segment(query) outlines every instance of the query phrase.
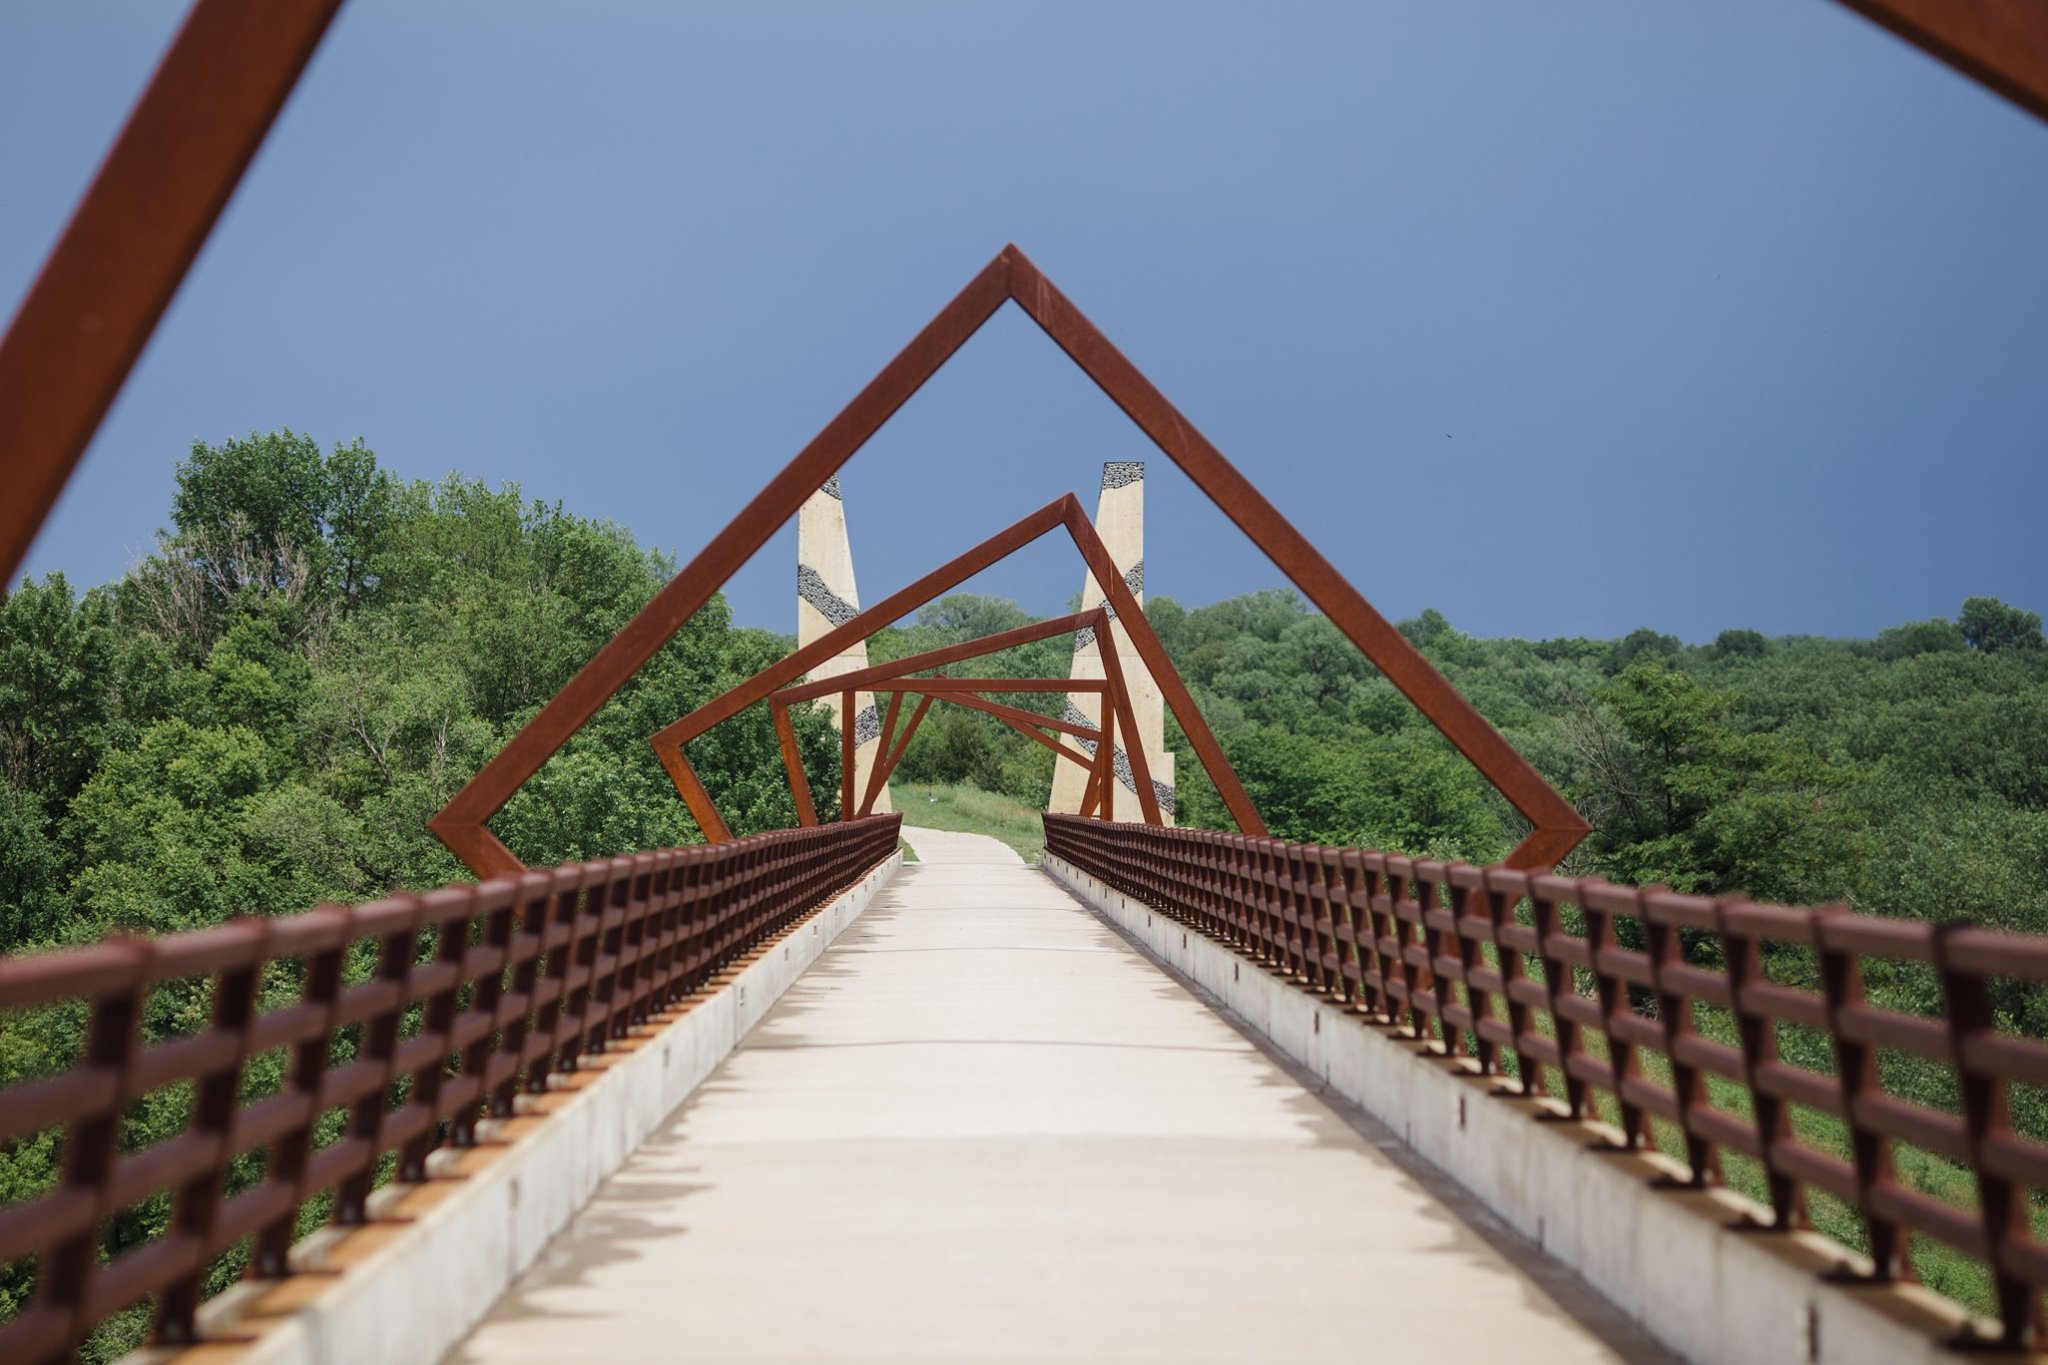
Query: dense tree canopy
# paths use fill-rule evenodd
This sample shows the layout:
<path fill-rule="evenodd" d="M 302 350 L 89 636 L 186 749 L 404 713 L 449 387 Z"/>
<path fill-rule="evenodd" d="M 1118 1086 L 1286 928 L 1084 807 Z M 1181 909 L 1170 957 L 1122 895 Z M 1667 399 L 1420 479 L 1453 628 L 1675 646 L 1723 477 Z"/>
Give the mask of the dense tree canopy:
<path fill-rule="evenodd" d="M 157 933 L 440 883 L 463 874 L 423 824 L 663 584 L 673 567 L 622 530 L 454 474 L 436 484 L 394 480 L 360 442 L 327 450 L 289 431 L 192 447 L 156 550 L 120 581 L 79 594 L 60 573 L 18 585 L 0 604 L 0 950 L 34 949 L 123 932 Z M 1868 641 L 1780 638 L 1732 628 L 1701 648 L 1646 628 L 1618 640 L 1477 640 L 1429 610 L 1400 628 L 1593 823 L 1567 871 L 1806 903 L 1840 899 L 1879 913 L 2048 931 L 2048 658 L 2038 614 L 1978 596 L 1952 620 L 1909 621 Z M 1147 613 L 1273 831 L 1285 836 L 1489 862 L 1519 839 L 1521 819 L 1338 632 L 1291 592 L 1269 590 L 1193 609 L 1156 596 Z M 716 597 L 494 818 L 493 829 L 529 864 L 547 864 L 696 839 L 646 740 L 652 732 L 788 652 L 787 636 L 735 627 Z M 906 754 L 904 779 L 975 784 L 1038 807 L 1049 791 L 1053 757 L 984 714 L 939 704 Z M 765 709 L 757 706 L 692 744 L 691 757 L 738 833 L 795 822 Z M 877 663 L 1030 622 L 1016 603 L 958 593 L 872 640 Z M 0 1020 L 0 1088 L 69 1063 L 81 1038 L 77 1011 Z M 50 1185 L 57 1148 L 50 1133 L 0 1153 L 0 1207 Z M 1228 818 L 1175 725 L 1182 823 L 1228 829 Z M 795 717 L 824 814 L 835 814 L 837 745 L 820 710 Z M 1061 637 L 976 662 L 988 677 L 1064 676 L 1073 644 Z M 193 1026 L 206 1012 L 203 983 L 170 984 L 152 996 L 145 1028 L 153 1040 Z M 143 1145 L 181 1126 L 188 1097 L 170 1089 L 137 1102 L 123 1141 Z M 160 1198 L 119 1213 L 106 1234 L 115 1247 L 160 1231 L 169 1205 Z M 2009 991 L 2001 1015 L 2032 1031 L 2048 1024 L 2048 1000 Z M 133 1313 L 96 1337 L 88 1356 L 114 1355 L 140 1328 Z M 1888 998 L 1934 1007 L 1925 979 L 1876 982 Z M 0 1273 L 0 1317 L 18 1302 L 27 1282 L 20 1266 Z M 276 1059 L 257 1061 L 249 1093 L 277 1085 Z M 281 964 L 265 999 L 286 1000 L 297 987 Z M 1042 710 L 1044 694 L 1006 698 Z"/>
<path fill-rule="evenodd" d="M 119 583 L 78 595 L 60 574 L 19 586 L 0 608 L 0 929 L 9 948 L 87 939 L 115 929 L 157 932 L 451 880 L 464 872 L 426 832 L 423 823 L 673 572 L 622 530 L 453 475 L 437 485 L 394 481 L 360 442 L 324 454 L 312 439 L 286 432 L 195 448 L 179 469 L 171 521 L 155 552 Z M 493 827 L 529 863 L 542 864 L 692 840 L 696 834 L 646 743 L 647 734 L 786 651 L 782 636 L 732 628 L 722 598 L 709 605 L 506 806 Z M 695 759 L 741 831 L 794 820 L 763 718 L 748 715 L 704 741 Z M 822 717 L 802 718 L 804 742 L 821 765 L 834 750 Z"/>
<path fill-rule="evenodd" d="M 1697 648 L 1645 628 L 1618 640 L 1480 640 L 1430 610 L 1400 628 L 1583 812 L 1595 828 L 1566 869 L 1708 893 L 1732 891 L 1803 904 L 1841 899 L 1876 912 L 1931 918 L 1963 916 L 2048 932 L 2048 658 L 2035 616 L 1991 599 L 1971 599 L 1960 619 L 1911 622 L 1866 641 L 1768 637 L 1734 629 Z M 1505 854 L 1526 825 L 1357 651 L 1293 593 L 1269 590 L 1194 609 L 1155 596 L 1146 612 L 1275 833 L 1486 862 Z M 1051 757 L 983 716 L 940 708 L 909 749 L 903 773 L 914 780 L 970 782 L 1038 803 L 1048 791 Z M 1011 603 L 959 596 L 934 605 L 912 625 L 877 636 L 875 655 L 885 659 L 1025 623 L 1031 618 Z M 1228 818 L 1172 721 L 1184 822 L 1228 829 Z M 976 670 L 1010 677 L 1066 668 L 1065 640 L 1015 650 Z"/>

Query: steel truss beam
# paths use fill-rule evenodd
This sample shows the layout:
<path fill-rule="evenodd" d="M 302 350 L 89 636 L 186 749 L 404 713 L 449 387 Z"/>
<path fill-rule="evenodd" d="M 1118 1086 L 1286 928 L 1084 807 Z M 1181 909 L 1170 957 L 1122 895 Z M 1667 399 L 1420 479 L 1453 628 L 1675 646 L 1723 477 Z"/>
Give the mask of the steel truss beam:
<path fill-rule="evenodd" d="M 341 0 L 197 0 L 0 343 L 0 446 L 13 465 L 12 496 L 0 500 L 0 583 L 10 579 L 332 19 Z M 1534 826 L 1508 858 L 1518 867 L 1552 863 L 1584 836 L 1586 824 L 1512 748 L 1014 246 L 1006 248 L 428 824 L 480 876 L 523 866 L 484 826 L 518 788 L 650 658 L 825 479 L 835 472 L 1005 301 L 1015 301 L 1423 712 Z M 2040 117 L 2048 117 L 2048 14 L 2037 0 L 1993 0 L 1967 7 L 1940 0 L 1841 0 L 1855 10 Z"/>
<path fill-rule="evenodd" d="M 1115 347 L 1014 245 L 1006 247 L 787 466 L 428 823 L 438 837 L 481 876 L 513 871 L 521 864 L 483 824 L 787 519 L 1007 301 L 1014 301 L 1428 718 L 1530 822 L 1532 830 L 1508 857 L 1517 866 L 1552 865 L 1589 831 L 1585 820 Z M 1267 832 L 1098 537 L 1076 499 L 1069 494 L 850 621 L 717 701 L 657 733 L 653 744 L 708 839 L 731 837 L 681 748 L 686 741 L 798 676 L 819 661 L 1059 525 L 1065 525 L 1206 768 L 1219 775 L 1218 794 L 1242 831 L 1262 835 Z M 1142 744 L 1129 749 L 1134 768 L 1143 764 Z M 1151 795 L 1148 773 L 1139 784 L 1141 801 Z"/>
<path fill-rule="evenodd" d="M 871 776 L 859 810 L 869 810 L 887 774 L 893 771 L 908 744 L 890 747 L 903 692 L 917 692 L 925 699 L 912 723 L 921 720 L 930 699 L 941 696 L 988 712 L 1015 728 L 1036 724 L 1101 741 L 1108 729 L 1108 716 L 1101 731 L 970 697 L 982 692 L 1089 692 L 1101 694 L 1132 735 L 1136 733 L 1135 718 L 1124 690 L 1124 678 L 1115 643 L 1107 628 L 1115 613 L 1105 606 L 926 651 L 832 678 L 766 692 L 800 823 L 817 823 L 816 806 L 800 761 L 788 708 L 839 692 L 845 709 L 854 690 L 896 693 L 884 724 L 880 761 Z M 1102 644 L 1105 677 L 1100 680 L 918 677 L 910 675 L 1083 629 L 1094 630 Z M 677 726 L 698 717 L 712 716 L 703 728 L 709 729 L 752 703 L 738 698 L 759 696 L 763 677 L 786 672 L 793 664 L 808 667 L 798 657 L 822 649 L 833 652 L 847 647 L 836 631 L 695 711 Z M 1143 755 L 1127 756 L 1140 806 L 1147 823 L 1164 823 Z M 691 783 L 699 793 L 703 790 L 676 740 L 670 749 L 658 734 L 655 747 L 673 776 L 683 774 L 676 782 L 687 801 Z M 1237 781 L 1225 758 L 1220 758 L 1220 769 L 1205 767 L 1219 788 Z M 1087 765 L 1098 762 L 1029 731 L 1030 737 Z M 889 607 L 899 616 L 923 603 L 898 604 L 901 592 L 873 610 Z M 842 819 L 853 809 L 842 756 Z M 953 562 L 953 568 L 1008 535 L 1006 531 Z M 849 631 L 863 622 L 859 615 L 840 628 Z M 719 818 L 706 793 L 704 801 L 711 819 Z M 851 715 L 842 717 L 842 749 Z M 887 623 L 886 619 L 857 638 L 864 639 Z M 1174 672 L 1171 685 L 1184 692 L 1184 685 Z M 1113 772 L 1113 746 L 1108 761 Z"/>
<path fill-rule="evenodd" d="M 8 584 L 319 43 L 342 0 L 199 0 L 195 2 L 0 341 L 0 455 L 9 470 L 0 506 L 0 594 Z"/>
<path fill-rule="evenodd" d="M 1102 731 L 996 703 L 966 690 L 928 688 L 928 679 L 907 679 L 881 684 L 870 691 L 890 694 L 890 708 L 882 732 L 881 756 L 874 765 L 857 811 L 842 806 L 841 821 L 868 816 L 881 790 L 905 755 L 912 734 L 933 702 L 940 700 L 989 714 L 1020 734 L 1083 766 L 1092 767 L 1098 759 L 1046 735 L 1038 726 L 1074 734 L 1090 742 L 1098 742 Z M 791 732 L 781 743 L 782 757 L 798 807 L 800 823 L 807 826 L 821 823 Z M 920 699 L 901 741 L 891 744 L 902 700 L 912 694 Z M 1071 690 L 1102 694 L 1108 689 L 1104 680 L 1082 681 Z M 787 705 L 771 699 L 778 718 L 778 737 L 787 733 L 781 722 L 788 714 Z M 1032 680 L 1053 683 L 1071 680 Z"/>

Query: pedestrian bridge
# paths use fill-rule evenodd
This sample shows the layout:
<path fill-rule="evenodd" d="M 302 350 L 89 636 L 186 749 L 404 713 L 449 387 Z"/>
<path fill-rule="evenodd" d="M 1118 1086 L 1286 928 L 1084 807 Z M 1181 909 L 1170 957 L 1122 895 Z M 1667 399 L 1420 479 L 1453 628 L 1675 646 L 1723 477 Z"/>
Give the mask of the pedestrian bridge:
<path fill-rule="evenodd" d="M 1362 1347 L 1484 1357 L 1509 1341 L 1526 1362 L 1659 1358 L 1646 1336 L 1557 1266 L 1529 1258 L 1500 1225 L 1401 1150 L 1387 1128 L 1339 1100 L 1171 975 L 1054 881 L 990 837 L 905 829 L 919 861 L 902 869 L 694 1095 L 646 1141 L 453 1356 L 464 1362 L 655 1361 L 1332 1361 Z M 1401 1305 L 1398 1313 L 1362 1311 L 1369 1300 Z"/>
<path fill-rule="evenodd" d="M 619 858 L 193 933 L 0 960 L 0 1006 L 84 1029 L 76 1067 L 0 1091 L 0 1141 L 59 1143 L 61 1179 L 0 1209 L 0 1258 L 32 1276 L 0 1327 L 0 1361 L 104 1358 L 118 1314 L 149 1306 L 152 1362 L 879 1361 L 1319 1361 L 1364 1352 L 1522 1361 L 1897 1362 L 2029 1355 L 2038 1263 L 2029 1196 L 1999 1203 L 2039 1154 L 2002 1108 L 2005 1079 L 2041 1074 L 2048 1045 L 1998 1031 L 1981 1006 L 1988 980 L 2048 978 L 2042 941 L 1221 834 L 1049 815 L 1040 867 L 988 838 L 904 827 L 892 814 Z M 1944 1201 L 1786 1116 L 1779 1094 L 1840 1118 L 1853 1139 L 1901 1133 L 1954 1159 L 1977 1199 Z M 1949 1114 L 1888 1097 L 1853 1060 L 1862 1039 L 1952 1056 L 1966 1106 Z M 2001 1307 L 1989 1321 L 1911 1282 L 1905 1235 L 1985 1251 Z M 1857 1004 L 1865 957 L 1934 964 L 1947 1002 L 1939 1020 Z M 1759 1019 L 1827 1028 L 1847 1064 L 1828 1074 L 1787 1062 Z M 191 1120 L 183 1136 L 138 1146 L 124 1117 L 141 1097 L 183 1087 Z M 1815 943 L 1830 971 L 1816 990 L 1754 975 L 1762 941 Z M 199 985 L 211 1020 L 144 1045 L 138 1020 L 166 992 Z M 1820 1237 L 1804 1214 L 1822 1196 L 1854 1203 L 1870 1238 L 1853 1249 Z M 1770 1180 L 1756 1203 L 1723 1180 L 1751 1152 Z"/>

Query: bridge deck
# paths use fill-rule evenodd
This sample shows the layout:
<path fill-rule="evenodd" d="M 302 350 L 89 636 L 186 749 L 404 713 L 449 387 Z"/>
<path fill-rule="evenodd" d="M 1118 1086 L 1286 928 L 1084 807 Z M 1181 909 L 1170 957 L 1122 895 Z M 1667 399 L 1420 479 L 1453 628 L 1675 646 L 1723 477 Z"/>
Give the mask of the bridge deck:
<path fill-rule="evenodd" d="M 905 830 L 920 855 L 617 1177 L 454 1357 L 467 1362 L 652 1361 L 1322 1361 L 1426 1347 L 1431 1359 L 1493 1358 L 1506 1346 L 1518 1362 L 1662 1358 L 1566 1275 L 1512 1262 L 1498 1234 L 1413 1170 L 1369 1119 L 1339 1114 L 1067 895 L 991 839 Z"/>

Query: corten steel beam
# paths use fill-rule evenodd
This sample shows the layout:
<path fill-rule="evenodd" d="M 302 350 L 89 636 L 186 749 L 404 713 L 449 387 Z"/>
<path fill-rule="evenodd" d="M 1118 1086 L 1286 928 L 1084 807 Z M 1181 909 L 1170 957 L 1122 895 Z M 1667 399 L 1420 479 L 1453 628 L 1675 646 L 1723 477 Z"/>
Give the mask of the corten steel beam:
<path fill-rule="evenodd" d="M 1010 258 L 1009 293 L 1041 328 L 1378 668 L 1533 826 L 1531 834 L 1508 855 L 1509 866 L 1542 866 L 1545 849 L 1574 846 L 1591 828 L 1584 819 L 1534 768 L 1099 331 L 1023 254 L 1011 247 L 1004 254 Z M 1111 565 L 1098 566 L 1097 582 L 1107 587 L 1121 618 L 1132 596 Z M 1154 662 L 1144 644 L 1134 640 L 1149 666 Z"/>
<path fill-rule="evenodd" d="M 697 608 L 1003 304 L 1013 300 L 1425 715 L 1532 824 L 1532 832 L 1508 857 L 1515 866 L 1536 866 L 1576 843 L 1589 829 L 1583 818 L 1106 338 L 1017 248 L 1008 245 L 620 634 L 429 824 L 453 850 L 479 870 L 506 871 L 518 864 L 482 824 Z M 1264 835 L 1264 826 L 1169 663 L 1077 501 L 1069 495 L 964 558 L 979 563 L 949 579 L 950 565 L 817 641 L 831 648 L 788 669 L 788 661 L 658 734 L 656 751 L 709 839 L 730 836 L 681 749 L 687 739 L 788 682 L 844 643 L 895 619 L 925 589 L 933 595 L 1065 521 L 1148 667 L 1159 677 L 1162 693 L 1242 831 Z"/>
<path fill-rule="evenodd" d="M 1225 755 L 1074 495 L 1068 494 L 1019 521 L 663 729 L 649 739 L 707 838 L 713 842 L 732 837 L 684 752 L 683 744 L 787 685 L 818 662 L 890 624 L 978 572 L 1055 529 L 1064 529 L 1087 565 L 1106 586 L 1109 606 L 1095 609 L 1118 617 L 1149 667 L 1167 703 L 1240 830 L 1263 837 L 1267 830 Z M 1140 806 L 1156 824 L 1158 806 L 1142 758 L 1133 758 Z M 1136 734 L 1133 722 L 1126 716 L 1125 725 Z"/>
<path fill-rule="evenodd" d="M 884 757 L 891 751 L 905 693 L 899 692 L 891 695 L 876 749 L 876 760 Z M 868 814 L 886 785 L 878 762 L 872 763 L 868 784 L 861 797 L 860 814 Z"/>
<path fill-rule="evenodd" d="M 880 756 L 875 770 L 882 774 L 881 782 L 886 782 L 904 756 L 911 740 L 932 704 L 933 698 L 924 695 L 919 701 L 904 729 L 902 736 L 896 743 L 893 749 Z M 863 802 L 863 814 L 871 813 L 872 797 Z"/>
<path fill-rule="evenodd" d="M 1094 762 L 1090 756 L 1060 743 L 1031 728 L 1030 724 L 1048 720 L 1030 713 L 1017 711 L 969 694 L 951 694 L 940 697 L 919 691 L 919 703 L 903 741 L 892 750 L 885 747 L 886 761 L 876 763 L 857 816 L 864 817 L 869 814 L 879 792 L 907 750 L 908 738 L 934 700 L 944 700 L 952 704 L 988 712 L 1026 736 L 1079 763 L 1088 764 Z M 914 689 L 907 683 L 894 693 L 891 706 Z M 1090 736 L 1100 732 L 1089 730 Z"/>
<path fill-rule="evenodd" d="M 897 685 L 905 689 L 929 692 L 934 694 L 999 692 L 1050 693 L 1070 690 L 1069 685 L 1088 681 L 1062 678 L 936 677 L 903 679 Z M 867 686 L 864 690 L 879 692 L 891 690 L 891 684 L 879 683 Z M 1076 684 L 1071 690 L 1085 690 Z"/>
<path fill-rule="evenodd" d="M 865 691 L 869 682 L 895 678 L 969 659 L 1087 628 L 1099 628 L 1108 615 L 1099 608 L 1016 628 L 909 656 L 830 678 L 783 689 L 774 694 L 788 704 L 811 700 L 841 689 L 842 680 L 852 680 L 846 684 Z"/>
<path fill-rule="evenodd" d="M 769 695 L 779 732 L 787 725 L 786 707 L 827 695 L 835 687 L 856 686 L 879 692 L 889 688 L 868 686 L 914 673 L 1085 628 L 1099 631 L 1108 627 L 1109 613 L 1101 607 L 905 657 L 848 674 L 783 690 Z M 808 801 L 807 783 L 795 754 L 794 735 L 782 740 L 783 755 L 797 799 L 800 823 L 816 823 L 815 810 Z M 1022 720 L 1092 737 L 1097 730 L 984 702 L 971 704 L 1013 724 Z M 860 806 L 863 814 L 871 808 L 882 783 L 877 764 Z M 884 730 L 883 754 L 887 753 L 896 718 L 896 704 L 894 700 Z M 1105 691 L 1104 686 L 1069 685 L 1066 691 Z"/>
<path fill-rule="evenodd" d="M 935 649 L 768 695 L 779 729 L 786 724 L 785 707 L 827 695 L 833 689 L 861 685 L 873 691 L 889 690 L 880 684 L 926 669 L 1083 629 L 1105 631 L 1114 613 L 1106 606 Z M 1121 709 L 1127 730 L 1135 734 L 1135 718 L 1124 690 L 1113 638 L 1100 644 L 1106 674 L 1114 675 L 1093 686 L 1071 680 L 1047 680 L 1004 688 L 990 685 L 994 680 L 954 680 L 971 685 L 947 685 L 939 691 L 1040 691 L 1049 690 L 1106 692 L 1111 704 Z M 1144 758 L 1129 759 L 1142 814 L 1148 823 L 1164 823 Z M 792 788 L 801 791 L 804 784 L 792 737 L 782 742 L 785 766 L 790 769 Z M 687 764 L 678 753 L 673 759 L 663 750 L 663 763 Z M 872 794 L 861 803 L 863 811 L 872 804 Z M 800 821 L 805 803 L 798 795 Z"/>
<path fill-rule="evenodd" d="M 855 802 L 854 788 L 856 747 L 854 734 L 856 694 L 849 690 L 842 694 L 840 802 L 841 820 L 850 819 Z"/>
<path fill-rule="evenodd" d="M 535 716 L 428 824 L 437 837 L 480 876 L 514 872 L 524 865 L 485 828 L 485 822 L 642 666 L 659 650 L 800 507 L 804 499 L 842 466 L 998 308 L 1007 294 L 1007 267 L 1000 258 L 981 271 L 967 286 L 603 648 Z M 669 769 L 709 839 L 730 838 L 694 773 Z"/>
<path fill-rule="evenodd" d="M 891 695 L 877 760 L 862 794 L 858 814 L 868 814 L 881 789 L 907 749 L 909 738 L 933 700 L 944 700 L 990 713 L 1017 729 L 1021 724 L 1042 725 L 1090 739 L 1100 737 L 1096 729 L 994 703 L 974 694 L 981 691 L 1082 691 L 1109 698 L 1109 680 L 1035 679 L 953 679 L 942 677 L 880 679 L 877 685 L 861 689 Z M 781 754 L 791 785 L 801 826 L 820 824 L 789 719 L 789 707 L 802 701 L 790 689 L 767 698 L 775 720 Z M 919 695 L 919 704 L 901 744 L 892 742 L 904 695 Z M 842 801 L 840 820 L 853 819 L 856 813 L 850 801 Z M 1086 764 L 1094 760 L 1070 750 L 1057 749 Z M 902 667 L 911 661 L 901 660 L 881 668 Z M 1033 733 L 1040 743 L 1055 743 Z"/>
<path fill-rule="evenodd" d="M 1093 742 L 1099 739 L 1100 728 L 1007 706 L 984 698 L 948 697 L 947 700 L 970 706 L 996 717 L 1070 735 Z M 1077 684 L 1074 690 L 1078 692 L 1101 691 L 1107 680 L 1069 679 Z"/>
<path fill-rule="evenodd" d="M 814 800 L 797 748 L 792 722 L 785 706 L 777 705 L 772 707 L 772 715 L 780 749 L 789 778 L 800 825 L 811 826 L 818 824 Z"/>
<path fill-rule="evenodd" d="M 10 473 L 0 504 L 0 592 L 13 575 L 330 23 L 342 0 L 200 0 L 190 11 L 0 342 L 0 448 Z"/>
<path fill-rule="evenodd" d="M 1102 731 L 1000 704 L 974 694 L 954 692 L 930 693 L 920 686 L 921 680 L 906 680 L 874 690 L 894 690 L 896 697 L 912 693 L 972 709 L 988 714 L 1035 741 L 1084 765 L 1094 763 L 1094 758 L 1068 746 L 1044 733 L 1041 727 L 1074 734 L 1087 741 L 1098 742 Z M 1102 693 L 1106 690 L 1102 685 L 1091 688 L 1083 686 L 1074 690 Z"/>
<path fill-rule="evenodd" d="M 1102 777 L 1096 786 L 1096 800 L 1102 801 L 1102 819 L 1109 821 L 1116 819 L 1116 712 L 1105 707 L 1102 716 L 1102 745 L 1096 746 L 1096 767 L 1102 770 Z"/>
<path fill-rule="evenodd" d="M 2048 4 L 2040 0 L 1839 0 L 1846 6 L 2038 117 L 2048 120 Z"/>
<path fill-rule="evenodd" d="M 1100 773 L 1100 763 L 1092 759 L 1086 770 L 1088 777 L 1084 786 L 1077 814 L 1085 818 L 1094 816 L 1097 792 Z M 1101 748 L 1098 744 L 1098 760 Z"/>
<path fill-rule="evenodd" d="M 788 706 L 828 696 L 834 688 L 859 687 L 871 681 L 899 677 L 1081 629 L 1103 627 L 1108 613 L 1099 608 L 904 657 L 851 674 L 770 693 L 768 697 L 800 824 L 813 826 L 819 822 L 788 714 Z M 877 777 L 886 767 L 879 761 L 871 772 L 869 785 L 860 804 L 864 814 L 872 807 L 884 778 Z M 898 713 L 896 703 L 892 701 L 878 758 L 887 757 Z M 914 721 L 922 719 L 923 707 Z"/>
<path fill-rule="evenodd" d="M 998 719 L 1011 729 L 1073 762 L 1085 765 L 1092 761 L 1092 756 L 1059 741 L 1031 725 L 1007 715 L 997 715 Z M 963 697 L 948 699 L 975 709 L 982 709 L 973 699 Z"/>

